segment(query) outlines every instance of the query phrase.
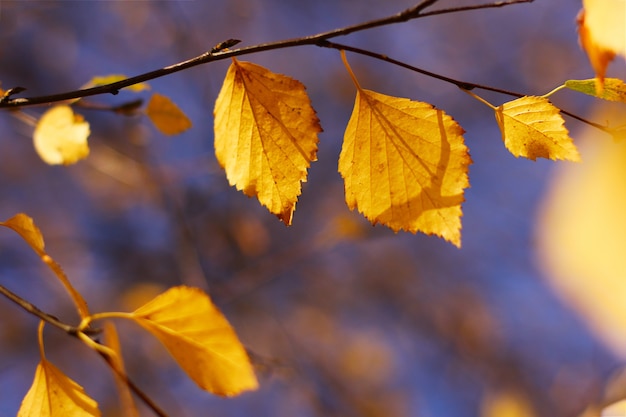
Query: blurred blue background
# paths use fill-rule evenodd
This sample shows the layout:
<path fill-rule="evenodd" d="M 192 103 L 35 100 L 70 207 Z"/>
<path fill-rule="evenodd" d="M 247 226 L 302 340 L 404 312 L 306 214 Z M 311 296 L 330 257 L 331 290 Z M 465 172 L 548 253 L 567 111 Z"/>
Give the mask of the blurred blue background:
<path fill-rule="evenodd" d="M 21 211 L 33 217 L 45 236 L 48 251 L 61 265 L 95 311 L 128 309 L 168 287 L 181 284 L 204 287 L 223 310 L 251 352 L 261 383 L 260 390 L 228 400 L 199 391 L 141 329 L 120 322 L 122 342 L 130 376 L 172 416 L 480 416 L 485 396 L 502 389 L 517 392 L 540 417 L 574 416 L 599 396 L 605 380 L 618 363 L 546 286 L 534 259 L 534 226 L 537 208 L 556 163 L 516 159 L 505 150 L 492 111 L 451 85 L 369 58 L 347 54 L 363 88 L 427 102 L 445 110 L 463 126 L 473 160 L 463 211 L 463 246 L 460 250 L 437 238 L 394 232 L 370 224 L 346 208 L 337 163 L 343 134 L 356 93 L 337 51 L 306 46 L 241 57 L 304 82 L 323 126 L 317 162 L 312 165 L 291 226 L 287 228 L 253 200 L 230 188 L 213 154 L 213 105 L 229 62 L 219 61 L 149 82 L 152 90 L 169 96 L 193 120 L 194 128 L 176 137 L 163 137 L 144 116 L 128 117 L 87 109 L 76 109 L 91 123 L 91 157 L 71 167 L 48 167 L 36 156 L 31 139 L 33 127 L 7 110 L 0 117 L 0 218 L 6 219 Z M 244 46 L 313 34 L 397 13 L 416 4 L 408 0 L 302 0 L 193 1 L 0 1 L 0 80 L 2 88 L 27 87 L 26 97 L 75 90 L 96 75 L 118 74 L 135 75 L 191 58 L 230 38 L 241 39 Z M 415 66 L 458 79 L 535 95 L 544 94 L 568 79 L 594 76 L 577 43 L 575 21 L 580 1 L 554 0 L 419 19 L 350 35 L 337 41 L 384 54 Z M 36 346 L 36 319 L 0 300 L 0 416 L 14 416 L 32 380 L 38 357 Z M 52 275 L 21 240 L 7 230 L 0 233 L 0 282 L 42 309 L 71 322 L 77 320 L 72 305 Z M 105 416 L 121 416 L 111 376 L 99 358 L 71 338 L 48 327 L 45 345 L 48 358 L 77 381 L 100 403 Z M 566 91 L 554 97 L 555 104 L 580 115 L 587 114 L 593 101 Z M 137 96 L 123 91 L 120 95 L 88 98 L 87 102 L 117 104 Z M 476 91 L 497 106 L 510 97 Z M 440 0 L 434 8 L 467 5 L 471 2 Z M 578 121 L 565 119 L 573 137 L 584 127 Z M 23 108 L 25 114 L 37 118 L 46 108 Z"/>

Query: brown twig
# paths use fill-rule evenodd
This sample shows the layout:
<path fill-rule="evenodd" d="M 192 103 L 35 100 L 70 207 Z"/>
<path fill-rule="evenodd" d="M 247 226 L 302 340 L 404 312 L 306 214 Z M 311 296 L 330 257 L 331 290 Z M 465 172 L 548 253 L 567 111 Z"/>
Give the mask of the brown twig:
<path fill-rule="evenodd" d="M 441 9 L 424 13 L 424 10 L 434 5 L 439 0 L 424 0 L 415 6 L 394 15 L 317 34 L 303 37 L 261 44 L 233 50 L 224 49 L 224 45 L 232 45 L 238 42 L 237 40 L 228 40 L 217 45 L 210 51 L 191 59 L 159 69 L 135 76 L 116 82 L 100 86 L 57 94 L 26 98 L 17 98 L 7 97 L 0 101 L 0 108 L 13 108 L 58 102 L 105 94 L 116 94 L 123 88 L 172 74 L 196 66 L 236 56 L 245 55 L 265 51 L 305 45 L 316 45 L 329 39 L 382 26 L 403 22 L 424 17 L 475 10 L 501 7 L 516 4 L 533 2 L 535 0 L 517 0 L 499 1 L 475 5 Z"/>

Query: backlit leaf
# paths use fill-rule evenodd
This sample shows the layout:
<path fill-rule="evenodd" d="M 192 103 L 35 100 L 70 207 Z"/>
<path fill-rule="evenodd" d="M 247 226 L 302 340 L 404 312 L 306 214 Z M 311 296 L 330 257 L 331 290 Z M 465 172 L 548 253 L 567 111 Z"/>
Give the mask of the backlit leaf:
<path fill-rule="evenodd" d="M 135 404 L 129 387 L 125 380 L 121 375 L 126 375 L 118 334 L 115 326 L 112 322 L 108 321 L 104 323 L 103 332 L 104 344 L 115 352 L 116 356 L 111 356 L 108 360 L 115 371 L 114 374 L 116 385 L 119 395 L 123 415 L 129 417 L 139 417 L 139 412 Z"/>
<path fill-rule="evenodd" d="M 516 157 L 523 157 L 533 160 L 537 158 L 544 158 L 556 160 L 580 161 L 580 156 L 565 126 L 559 110 L 544 97 L 527 96 L 505 103 L 496 109 L 496 119 L 500 128 L 505 146 Z"/>
<path fill-rule="evenodd" d="M 249 196 L 256 196 L 261 204 L 287 224 L 291 224 L 296 202 L 301 192 L 302 184 L 307 178 L 307 171 L 312 161 L 316 160 L 318 134 L 321 130 L 319 121 L 302 84 L 298 81 L 281 74 L 277 74 L 255 64 L 233 60 L 225 79 L 215 105 L 215 148 L 217 159 L 226 172 L 229 183 Z"/>
<path fill-rule="evenodd" d="M 626 56 L 626 3 L 622 0 L 583 0 L 583 7 L 578 18 L 580 43 L 587 54 L 597 79 L 597 91 L 602 91 L 606 68 L 616 55 Z"/>
<path fill-rule="evenodd" d="M 72 108 L 66 105 L 57 105 L 46 111 L 37 123 L 33 136 L 35 149 L 40 157 L 47 163 L 52 165 L 57 164 L 72 164 L 86 157 L 89 153 L 89 148 L 87 143 L 87 139 L 90 133 L 90 128 L 89 123 L 84 120 L 83 117 L 73 112 Z"/>
<path fill-rule="evenodd" d="M 21 212 L 4 222 L 0 222 L 0 226 L 8 227 L 20 235 L 40 257 L 42 261 L 49 266 L 64 286 L 74 301 L 81 317 L 85 317 L 89 315 L 88 309 L 87 305 L 82 296 L 71 284 L 60 266 L 44 251 L 44 239 L 39 229 L 34 223 L 33 219 L 22 213 Z"/>
<path fill-rule="evenodd" d="M 184 132 L 192 126 L 191 122 L 184 112 L 183 112 L 167 97 L 163 95 L 155 93 L 151 98 L 147 106 L 146 112 L 150 119 L 158 129 L 158 130 L 167 135 L 175 135 Z"/>
<path fill-rule="evenodd" d="M 135 321 L 158 338 L 181 367 L 199 387 L 213 393 L 226 396 L 237 395 L 243 391 L 256 389 L 259 385 L 246 352 L 229 323 L 204 292 L 196 288 L 181 286 L 172 288 L 133 312 L 132 315 Z"/>
<path fill-rule="evenodd" d="M 626 83 L 620 79 L 612 78 L 608 78 L 604 80 L 604 89 L 598 94 L 596 87 L 596 80 L 592 79 L 584 80 L 569 80 L 564 83 L 565 87 L 579 92 L 609 101 L 613 101 L 626 102 Z"/>
<path fill-rule="evenodd" d="M 82 387 L 68 377 L 61 371 L 45 359 L 43 357 L 36 370 L 33 384 L 23 400 L 17 416 L 22 417 L 59 417 L 74 416 L 79 417 L 100 416 L 97 403 L 85 393 Z"/>
<path fill-rule="evenodd" d="M 384 224 L 395 231 L 405 230 L 437 235 L 460 247 L 461 240 L 461 205 L 464 200 L 464 189 L 469 187 L 467 171 L 471 160 L 463 139 L 463 129 L 449 116 L 429 104 L 385 95 L 359 88 L 353 112 L 345 132 L 343 145 L 339 161 L 339 171 L 345 181 L 346 202 L 351 209 L 358 208 L 371 222 Z"/>
<path fill-rule="evenodd" d="M 10 228 L 20 235 L 37 253 L 41 255 L 45 254 L 44 249 L 44 239 L 38 227 L 34 223 L 33 219 L 23 213 L 19 213 L 4 222 L 0 222 L 0 225 Z"/>
<path fill-rule="evenodd" d="M 623 253 L 626 243 L 626 141 L 617 143 L 600 139 L 598 130 L 591 128 L 581 134 L 587 157 L 584 164 L 564 164 L 548 190 L 539 221 L 537 222 L 538 244 L 537 252 L 541 259 L 546 276 L 558 295 L 572 308 L 577 311 L 593 331 L 622 358 L 626 358 L 626 304 L 623 299 L 626 292 L 626 258 Z M 600 113 L 601 119 L 609 116 Z"/>

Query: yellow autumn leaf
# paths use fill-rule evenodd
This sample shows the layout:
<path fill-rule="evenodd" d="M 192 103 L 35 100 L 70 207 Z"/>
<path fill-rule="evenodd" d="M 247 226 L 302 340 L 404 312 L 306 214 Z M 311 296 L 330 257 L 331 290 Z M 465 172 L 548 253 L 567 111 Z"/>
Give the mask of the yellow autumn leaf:
<path fill-rule="evenodd" d="M 131 417 L 139 417 L 139 412 L 134 402 L 131 392 L 127 383 L 120 375 L 126 375 L 125 366 L 124 366 L 118 334 L 114 324 L 109 321 L 104 323 L 103 334 L 104 344 L 115 352 L 116 356 L 111 356 L 108 360 L 115 371 L 114 375 L 117 388 L 119 395 L 121 406 L 121 410 L 124 416 Z"/>
<path fill-rule="evenodd" d="M 583 0 L 583 8 L 578 17 L 580 43 L 587 54 L 596 75 L 597 84 L 597 91 L 602 92 L 604 79 L 608 65 L 617 54 L 626 57 L 626 3 L 622 0 Z"/>
<path fill-rule="evenodd" d="M 23 400 L 17 415 L 19 417 L 64 417 L 68 416 L 79 417 L 97 416 L 101 415 L 96 402 L 85 393 L 82 387 L 68 377 L 61 371 L 43 358 L 36 370 L 33 384 Z"/>
<path fill-rule="evenodd" d="M 67 290 L 75 303 L 78 311 L 81 317 L 85 317 L 89 315 L 88 309 L 87 305 L 82 296 L 71 284 L 62 269 L 45 251 L 45 246 L 43 236 L 39 228 L 34 223 L 33 219 L 27 215 L 19 212 L 18 214 L 3 222 L 0 222 L 0 225 L 11 229 L 20 235 L 25 242 L 38 254 L 43 262 L 48 265 Z"/>
<path fill-rule="evenodd" d="M 556 160 L 580 161 L 580 155 L 571 138 L 558 109 L 546 97 L 526 96 L 506 103 L 496 108 L 495 115 L 502 134 L 502 138 L 507 149 L 516 157 L 524 157 L 534 161 L 538 158 L 544 158 Z"/>
<path fill-rule="evenodd" d="M 128 77 L 124 75 L 120 74 L 109 74 L 111 75 L 99 76 L 95 76 L 87 83 L 82 87 L 84 89 L 92 87 L 101 86 L 113 83 L 127 79 Z M 149 83 L 141 82 L 143 83 L 138 83 L 125 88 L 131 91 L 135 92 L 139 92 L 150 89 Z"/>
<path fill-rule="evenodd" d="M 626 400 L 621 400 L 606 407 L 602 409 L 601 413 L 598 417 L 613 417 L 626 416 Z"/>
<path fill-rule="evenodd" d="M 75 114 L 70 106 L 64 105 L 57 105 L 46 111 L 37 123 L 33 136 L 35 149 L 44 162 L 52 165 L 59 164 L 70 165 L 86 157 L 89 153 L 89 149 L 87 139 L 90 133 L 90 128 L 89 123 L 84 120 L 82 116 Z"/>
<path fill-rule="evenodd" d="M 626 245 L 626 141 L 617 143 L 599 139 L 597 129 L 590 127 L 580 135 L 587 157 L 584 164 L 563 165 L 550 185 L 537 222 L 537 252 L 547 280 L 566 304 L 579 313 L 581 317 L 598 336 L 622 358 L 626 358 L 626 258 L 623 253 Z M 603 113 L 596 117 L 605 119 L 613 116 Z M 623 114 L 616 117 L 623 119 Z"/>
<path fill-rule="evenodd" d="M 169 98 L 156 92 L 152 96 L 147 106 L 146 111 L 147 115 L 160 132 L 166 135 L 174 135 L 179 134 L 187 130 L 193 125 L 184 112 L 177 107 Z"/>
<path fill-rule="evenodd" d="M 450 116 L 426 103 L 388 96 L 359 88 L 353 112 L 346 129 L 339 161 L 339 171 L 344 179 L 346 200 L 350 209 L 358 208 L 371 222 L 384 224 L 395 231 L 404 230 L 440 236 L 457 246 L 461 245 L 461 205 L 464 200 L 464 189 L 469 187 L 468 170 L 471 160 L 462 135 L 464 131 Z"/>
<path fill-rule="evenodd" d="M 572 90 L 576 91 L 599 98 L 610 101 L 622 102 L 626 103 L 626 84 L 623 80 L 614 78 L 606 78 L 604 81 L 604 87 L 600 93 L 597 89 L 596 80 L 592 79 L 584 80 L 569 80 L 565 82 L 564 86 Z"/>
<path fill-rule="evenodd" d="M 318 133 L 322 131 L 319 121 L 302 84 L 298 81 L 284 75 L 273 73 L 263 67 L 247 62 L 233 60 L 215 104 L 215 150 L 218 161 L 225 170 L 229 183 L 249 196 L 256 196 L 260 203 L 287 225 L 291 224 L 296 202 L 301 192 L 302 184 L 307 178 L 307 171 L 311 162 L 316 160 Z"/>
<path fill-rule="evenodd" d="M 181 367 L 199 387 L 215 394 L 226 396 L 237 395 L 243 391 L 256 389 L 259 385 L 246 352 L 229 323 L 204 292 L 196 288 L 180 286 L 172 288 L 133 312 L 130 317 L 158 338 Z"/>
<path fill-rule="evenodd" d="M 31 246 L 33 250 L 41 256 L 41 255 L 45 254 L 44 247 L 45 246 L 43 236 L 40 230 L 34 223 L 33 219 L 23 213 L 19 213 L 4 222 L 0 222 L 0 225 L 7 227 L 13 230 L 21 236 L 23 240 L 27 242 Z"/>

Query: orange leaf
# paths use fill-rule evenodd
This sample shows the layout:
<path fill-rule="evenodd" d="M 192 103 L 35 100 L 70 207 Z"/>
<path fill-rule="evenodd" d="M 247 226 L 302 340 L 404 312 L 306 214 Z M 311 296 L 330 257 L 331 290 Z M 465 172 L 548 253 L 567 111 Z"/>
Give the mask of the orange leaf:
<path fill-rule="evenodd" d="M 583 8 L 578 17 L 580 44 L 587 54 L 596 75 L 598 93 L 602 92 L 607 66 L 614 58 L 618 54 L 626 57 L 626 3 L 622 0 L 583 0 Z"/>
<path fill-rule="evenodd" d="M 496 109 L 496 119 L 500 128 L 506 148 L 516 157 L 524 157 L 533 160 L 540 157 L 555 160 L 580 161 L 580 156 L 565 126 L 559 110 L 544 97 L 527 96 L 506 103 Z"/>
<path fill-rule="evenodd" d="M 155 93 L 152 96 L 147 106 L 146 112 L 150 119 L 158 129 L 161 132 L 166 135 L 175 135 L 184 132 L 192 126 L 191 122 L 185 114 L 167 97 L 161 94 Z"/>
<path fill-rule="evenodd" d="M 471 160 L 462 135 L 464 131 L 450 116 L 426 103 L 388 96 L 359 88 L 353 112 L 345 132 L 343 145 L 339 161 L 339 171 L 345 181 L 346 202 L 351 209 L 358 208 L 372 223 L 383 223 L 395 231 L 402 229 L 440 236 L 457 246 L 461 245 L 461 205 L 464 200 L 464 189 L 469 187 L 468 170 Z"/>
<path fill-rule="evenodd" d="M 19 213 L 4 222 L 0 222 L 0 225 L 10 228 L 21 236 L 23 240 L 27 242 L 35 252 L 41 256 L 45 255 L 44 246 L 45 246 L 43 237 L 40 230 L 34 223 L 33 219 L 23 213 Z"/>
<path fill-rule="evenodd" d="M 36 370 L 33 384 L 23 400 L 17 416 L 22 417 L 57 417 L 74 416 L 79 417 L 100 416 L 97 403 L 85 393 L 82 387 L 68 377 L 61 371 L 45 359 L 43 357 Z"/>
<path fill-rule="evenodd" d="M 226 172 L 229 183 L 249 196 L 256 196 L 261 204 L 285 223 L 290 225 L 297 200 L 311 162 L 316 160 L 318 134 L 321 130 L 319 121 L 302 84 L 298 81 L 281 74 L 277 74 L 255 64 L 233 60 L 225 79 L 215 105 L 215 148 L 217 159 Z"/>
<path fill-rule="evenodd" d="M 160 340 L 181 367 L 198 386 L 215 394 L 227 396 L 237 395 L 243 391 L 257 389 L 258 383 L 246 352 L 229 323 L 204 292 L 196 288 L 181 286 L 172 288 L 131 313 L 133 319 Z"/>
<path fill-rule="evenodd" d="M 127 383 L 121 375 L 126 375 L 118 334 L 115 326 L 112 322 L 108 321 L 104 323 L 103 334 L 105 345 L 115 352 L 115 356 L 110 356 L 108 360 L 115 371 L 114 374 L 116 385 L 119 395 L 122 410 L 124 416 L 133 417 L 139 417 L 139 412 L 134 402 L 131 391 Z"/>

